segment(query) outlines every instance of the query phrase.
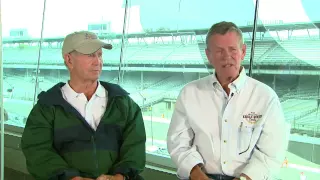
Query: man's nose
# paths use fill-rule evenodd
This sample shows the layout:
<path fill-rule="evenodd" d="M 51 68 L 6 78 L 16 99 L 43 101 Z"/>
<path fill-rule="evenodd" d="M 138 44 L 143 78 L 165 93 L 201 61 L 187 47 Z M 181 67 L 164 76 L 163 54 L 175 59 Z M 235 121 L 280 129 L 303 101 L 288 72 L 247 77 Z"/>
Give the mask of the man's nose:
<path fill-rule="evenodd" d="M 230 52 L 226 50 L 227 51 L 223 51 L 223 57 L 226 58 L 230 58 L 231 57 L 231 53 Z"/>
<path fill-rule="evenodd" d="M 231 53 L 227 51 L 224 51 L 222 58 L 223 56 L 222 60 L 223 58 L 224 61 L 229 60 L 232 58 Z"/>
<path fill-rule="evenodd" d="M 93 60 L 93 64 L 99 64 L 101 60 L 99 56 L 98 55 L 94 55 Z"/>

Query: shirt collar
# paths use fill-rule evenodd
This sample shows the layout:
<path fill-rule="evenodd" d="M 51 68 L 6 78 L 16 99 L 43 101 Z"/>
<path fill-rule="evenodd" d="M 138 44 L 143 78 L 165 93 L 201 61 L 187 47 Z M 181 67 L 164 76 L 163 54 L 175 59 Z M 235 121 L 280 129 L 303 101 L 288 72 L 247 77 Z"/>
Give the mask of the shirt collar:
<path fill-rule="evenodd" d="M 67 82 L 63 88 L 62 86 L 63 91 L 65 92 L 68 97 L 76 98 L 82 94 L 84 93 L 78 93 L 73 90 L 69 84 L 69 82 Z M 94 94 L 92 95 L 95 95 L 99 97 L 105 97 L 107 96 L 107 92 L 103 86 L 101 85 L 99 81 L 98 82 L 98 86 Z"/>
<path fill-rule="evenodd" d="M 98 86 L 96 90 L 95 94 L 100 97 L 106 97 L 107 93 L 106 89 L 101 85 L 99 81 L 98 82 Z"/>
<path fill-rule="evenodd" d="M 245 68 L 243 67 L 241 67 L 241 70 L 239 75 L 238 78 L 236 78 L 233 82 L 228 85 L 229 88 L 232 89 L 233 89 L 233 86 L 238 93 L 242 88 L 244 85 L 246 81 L 247 77 L 245 70 Z M 213 73 L 213 85 L 215 88 L 219 87 L 223 88 L 222 87 L 218 80 L 215 73 L 214 75 Z"/>

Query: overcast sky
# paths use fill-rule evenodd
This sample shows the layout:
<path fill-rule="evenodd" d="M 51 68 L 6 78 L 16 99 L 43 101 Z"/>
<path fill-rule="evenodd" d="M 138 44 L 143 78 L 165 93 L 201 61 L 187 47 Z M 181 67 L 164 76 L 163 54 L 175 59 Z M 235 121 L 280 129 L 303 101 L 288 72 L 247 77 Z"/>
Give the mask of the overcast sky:
<path fill-rule="evenodd" d="M 213 23 L 223 20 L 235 21 L 239 26 L 246 25 L 249 21 L 253 21 L 254 5 L 255 0 L 170 0 L 129 0 L 130 4 L 130 8 L 128 12 L 128 32 L 141 32 L 145 29 L 156 29 L 163 27 L 173 30 L 184 29 L 190 29 L 209 28 Z M 104 21 L 111 21 L 112 32 L 121 33 L 123 28 L 124 6 L 123 0 L 47 0 L 45 16 L 44 37 L 51 37 L 64 36 L 68 33 L 78 30 L 86 30 L 88 23 Z M 8 37 L 10 29 L 19 28 L 26 28 L 31 37 L 40 37 L 43 6 L 43 0 L 1 0 L 2 21 L 3 25 L 3 36 Z M 278 20 L 285 22 L 307 22 L 320 20 L 320 13 L 317 13 L 315 7 L 320 7 L 320 0 L 260 0 L 260 4 L 259 19 L 263 21 Z"/>

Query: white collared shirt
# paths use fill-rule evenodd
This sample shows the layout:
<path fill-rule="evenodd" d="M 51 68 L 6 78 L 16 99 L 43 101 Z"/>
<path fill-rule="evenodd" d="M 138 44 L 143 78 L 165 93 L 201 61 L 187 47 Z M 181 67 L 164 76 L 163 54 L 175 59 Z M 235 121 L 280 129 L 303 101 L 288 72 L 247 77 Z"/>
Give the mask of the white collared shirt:
<path fill-rule="evenodd" d="M 107 93 L 108 93 L 104 87 L 98 81 L 98 86 L 95 92 L 89 101 L 87 99 L 84 93 L 78 93 L 73 90 L 70 86 L 68 82 L 61 88 L 61 89 L 63 96 L 64 99 L 69 103 L 81 114 L 91 127 L 95 130 L 99 124 L 102 117 L 103 116 L 106 109 L 107 101 Z"/>
<path fill-rule="evenodd" d="M 263 180 L 277 174 L 284 159 L 288 141 L 288 127 L 283 114 L 279 99 L 275 92 L 268 86 L 246 75 L 243 67 L 240 75 L 233 83 L 229 84 L 230 92 L 229 97 L 213 74 L 199 80 L 194 81 L 186 85 L 182 90 L 177 100 L 175 109 L 168 132 L 167 140 L 169 153 L 172 159 L 177 166 L 177 174 L 180 179 L 188 179 L 192 168 L 197 164 L 202 163 L 207 174 L 223 174 L 236 177 L 239 177 L 242 172 L 254 180 Z"/>

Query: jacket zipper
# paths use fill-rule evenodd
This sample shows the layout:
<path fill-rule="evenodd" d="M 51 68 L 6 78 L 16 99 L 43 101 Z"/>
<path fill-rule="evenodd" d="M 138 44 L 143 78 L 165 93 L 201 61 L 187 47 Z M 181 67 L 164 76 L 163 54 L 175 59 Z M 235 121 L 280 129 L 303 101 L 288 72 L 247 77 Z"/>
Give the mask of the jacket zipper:
<path fill-rule="evenodd" d="M 96 171 L 95 175 L 96 173 L 96 177 L 98 177 L 101 175 L 99 174 L 98 173 L 99 169 L 97 157 L 96 143 L 95 142 L 94 137 L 92 134 L 91 139 L 93 146 L 94 153 L 93 154 L 94 157 L 93 158 L 95 162 Z"/>

